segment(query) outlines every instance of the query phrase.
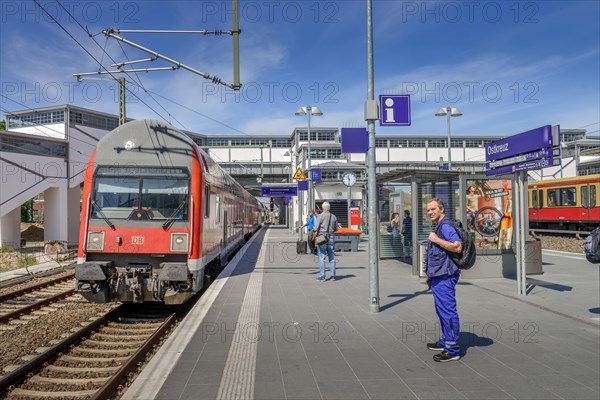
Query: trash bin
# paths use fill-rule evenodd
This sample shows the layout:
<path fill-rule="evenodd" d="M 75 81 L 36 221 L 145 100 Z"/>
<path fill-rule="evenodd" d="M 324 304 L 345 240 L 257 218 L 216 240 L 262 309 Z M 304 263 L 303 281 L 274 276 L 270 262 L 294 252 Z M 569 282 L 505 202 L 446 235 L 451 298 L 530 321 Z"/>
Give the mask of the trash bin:
<path fill-rule="evenodd" d="M 541 241 L 537 240 L 525 241 L 525 262 L 526 274 L 543 274 L 542 263 L 542 256 Z"/>
<path fill-rule="evenodd" d="M 307 241 L 303 240 L 298 240 L 297 242 L 296 251 L 297 249 L 297 254 L 306 254 L 307 252 Z"/>
<path fill-rule="evenodd" d="M 346 228 L 341 228 L 334 233 L 334 239 L 335 243 L 334 248 L 335 251 L 346 251 L 357 252 L 360 240 L 360 236 L 363 231 Z"/>

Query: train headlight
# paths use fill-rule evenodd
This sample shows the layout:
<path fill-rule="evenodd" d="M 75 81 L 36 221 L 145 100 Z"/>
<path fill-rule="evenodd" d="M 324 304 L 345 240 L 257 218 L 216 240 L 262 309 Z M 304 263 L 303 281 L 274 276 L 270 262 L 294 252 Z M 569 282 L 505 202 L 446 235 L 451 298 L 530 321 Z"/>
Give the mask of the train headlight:
<path fill-rule="evenodd" d="M 88 237 L 86 249 L 88 250 L 95 251 L 102 251 L 104 247 L 104 232 L 88 232 Z"/>
<path fill-rule="evenodd" d="M 188 246 L 188 234 L 186 233 L 172 233 L 171 236 L 171 243 L 170 250 L 174 252 L 187 252 Z"/>

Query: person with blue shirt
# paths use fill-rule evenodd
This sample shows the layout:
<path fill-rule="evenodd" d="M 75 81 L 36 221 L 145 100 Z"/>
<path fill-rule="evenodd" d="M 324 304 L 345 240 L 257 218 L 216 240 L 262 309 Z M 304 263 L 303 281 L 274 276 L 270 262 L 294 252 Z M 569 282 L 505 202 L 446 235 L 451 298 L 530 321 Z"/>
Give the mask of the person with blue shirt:
<path fill-rule="evenodd" d="M 316 254 L 315 240 L 315 236 L 316 236 L 314 231 L 315 227 L 316 216 L 314 210 L 309 210 L 309 215 L 307 219 L 307 221 L 304 225 L 304 227 L 307 227 L 308 231 L 308 243 L 311 255 L 312 254 Z"/>
<path fill-rule="evenodd" d="M 315 229 L 316 235 L 326 235 L 327 241 L 322 244 L 317 245 L 320 268 L 320 276 L 315 280 L 322 282 L 326 281 L 325 268 L 325 257 L 328 256 L 331 276 L 330 278 L 331 282 L 336 280 L 336 264 L 334 247 L 335 243 L 334 237 L 334 233 L 338 228 L 338 222 L 336 216 L 330 212 L 330 203 L 324 202 L 322 205 L 323 212 L 317 217 L 315 224 Z"/>
<path fill-rule="evenodd" d="M 442 336 L 435 342 L 426 344 L 428 349 L 441 352 L 433 356 L 433 360 L 437 362 L 446 362 L 460 360 L 460 348 L 458 342 L 460 333 L 455 288 L 459 278 L 460 272 L 448 253 L 460 253 L 462 249 L 461 240 L 452 223 L 445 215 L 443 200 L 434 197 L 427 205 L 427 213 L 435 228 L 429 235 L 429 240 L 427 248 L 427 275 L 434 299 L 435 309 L 440 321 Z"/>

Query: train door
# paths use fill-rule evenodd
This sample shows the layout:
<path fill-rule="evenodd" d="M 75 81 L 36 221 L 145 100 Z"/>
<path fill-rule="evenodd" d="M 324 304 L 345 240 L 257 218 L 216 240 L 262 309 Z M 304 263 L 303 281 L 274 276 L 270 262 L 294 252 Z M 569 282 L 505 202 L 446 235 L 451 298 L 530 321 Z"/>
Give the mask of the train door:
<path fill-rule="evenodd" d="M 580 212 L 580 220 L 587 222 L 593 219 L 592 216 L 593 210 L 596 205 L 596 186 L 593 184 L 584 184 L 580 186 L 581 207 L 579 208 Z"/>
<path fill-rule="evenodd" d="M 540 211 L 543 207 L 543 189 L 537 189 L 535 186 L 531 191 L 530 207 L 530 211 L 529 215 L 530 219 L 530 222 L 538 222 L 540 219 Z"/>
<path fill-rule="evenodd" d="M 223 207 L 223 234 L 223 238 L 222 240 L 223 244 L 223 248 L 225 248 L 228 242 L 228 213 L 226 207 Z"/>

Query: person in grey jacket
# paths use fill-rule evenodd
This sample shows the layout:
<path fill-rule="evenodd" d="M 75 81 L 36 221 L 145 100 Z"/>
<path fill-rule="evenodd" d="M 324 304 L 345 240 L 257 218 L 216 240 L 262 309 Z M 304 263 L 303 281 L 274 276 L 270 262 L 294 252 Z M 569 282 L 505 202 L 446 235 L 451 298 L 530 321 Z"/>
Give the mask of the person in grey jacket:
<path fill-rule="evenodd" d="M 330 273 L 331 274 L 330 281 L 336 281 L 336 265 L 334 249 L 334 237 L 333 233 L 338 229 L 338 222 L 336 216 L 330 212 L 330 205 L 327 201 L 322 204 L 323 211 L 317 218 L 315 225 L 316 236 L 323 234 L 329 239 L 324 243 L 317 246 L 320 268 L 320 276 L 315 280 L 322 282 L 326 281 L 325 266 L 325 256 L 327 255 L 329 259 Z"/>

